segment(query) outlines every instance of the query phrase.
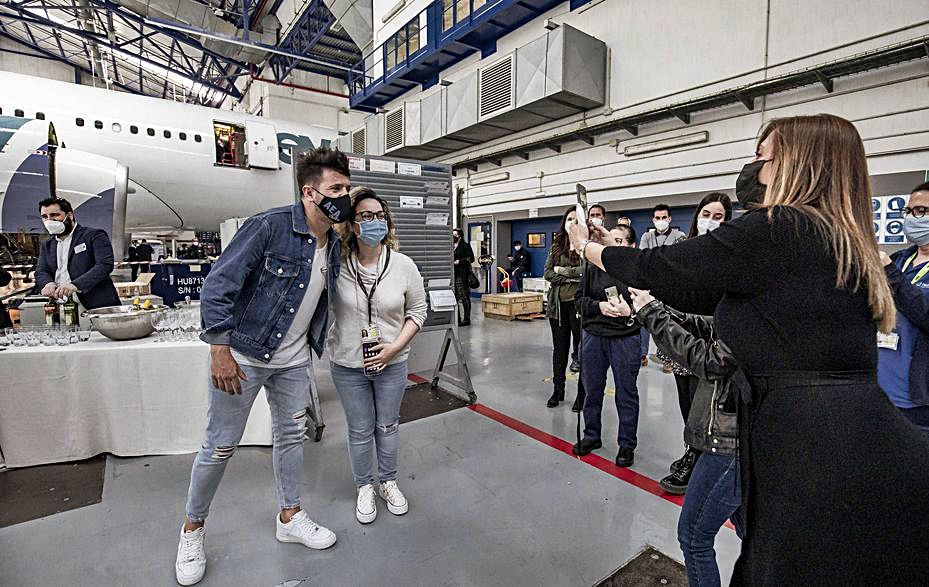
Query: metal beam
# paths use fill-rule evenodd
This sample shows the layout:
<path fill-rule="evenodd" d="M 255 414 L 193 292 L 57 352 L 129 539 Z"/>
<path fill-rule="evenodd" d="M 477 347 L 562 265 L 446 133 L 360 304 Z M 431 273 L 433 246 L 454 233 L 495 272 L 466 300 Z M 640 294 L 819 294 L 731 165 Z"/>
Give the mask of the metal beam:
<path fill-rule="evenodd" d="M 672 109 L 670 110 L 674 116 L 686 124 L 690 124 L 691 120 L 690 113 L 686 112 L 682 112 Z"/>
<path fill-rule="evenodd" d="M 591 146 L 595 145 L 595 141 L 594 137 L 582 134 L 577 134 L 573 136 Z"/>
<path fill-rule="evenodd" d="M 834 88 L 833 83 L 834 81 L 817 69 L 817 70 L 812 71 L 817 79 L 823 86 L 828 93 L 832 93 Z"/>
<path fill-rule="evenodd" d="M 750 111 L 754 110 L 754 98 L 749 98 L 740 93 L 736 91 L 732 91 L 732 93 L 737 99 L 740 102 Z"/>
<path fill-rule="evenodd" d="M 620 128 L 627 131 L 634 136 L 638 136 L 639 131 L 638 130 L 638 125 L 632 124 L 627 124 L 620 127 Z"/>

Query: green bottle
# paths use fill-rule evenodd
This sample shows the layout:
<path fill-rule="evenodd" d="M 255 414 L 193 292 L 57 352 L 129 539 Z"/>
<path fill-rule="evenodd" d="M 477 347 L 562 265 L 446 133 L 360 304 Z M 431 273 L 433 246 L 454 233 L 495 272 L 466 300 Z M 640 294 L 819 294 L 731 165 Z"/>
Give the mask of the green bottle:
<path fill-rule="evenodd" d="M 78 304 L 74 299 L 73 293 L 64 304 L 64 322 L 65 326 L 77 326 L 79 322 Z"/>

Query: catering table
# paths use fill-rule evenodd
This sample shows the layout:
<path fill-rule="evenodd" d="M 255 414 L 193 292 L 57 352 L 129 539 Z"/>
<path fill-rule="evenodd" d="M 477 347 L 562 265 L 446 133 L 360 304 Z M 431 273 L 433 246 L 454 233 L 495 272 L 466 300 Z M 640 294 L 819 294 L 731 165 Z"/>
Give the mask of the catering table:
<path fill-rule="evenodd" d="M 132 341 L 112 341 L 96 332 L 88 342 L 59 347 L 8 347 L 0 356 L 0 446 L 7 467 L 19 467 L 84 459 L 105 452 L 120 456 L 135 456 L 191 453 L 199 450 L 205 429 L 208 403 L 209 346 L 199 341 L 155 343 L 151 338 Z M 271 445 L 271 423 L 263 389 L 252 409 L 241 445 Z"/>

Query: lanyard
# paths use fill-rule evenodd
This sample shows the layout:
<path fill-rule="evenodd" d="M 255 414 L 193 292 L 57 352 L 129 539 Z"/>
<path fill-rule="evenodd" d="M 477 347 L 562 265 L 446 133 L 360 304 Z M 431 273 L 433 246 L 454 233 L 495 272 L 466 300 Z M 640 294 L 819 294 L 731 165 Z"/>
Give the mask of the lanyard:
<path fill-rule="evenodd" d="M 373 284 L 370 291 L 365 286 L 352 257 L 348 258 L 357 283 L 365 295 L 368 303 L 368 321 L 370 325 L 372 321 L 372 300 L 378 286 L 385 274 L 389 264 L 391 251 L 389 247 L 386 250 L 386 257 L 384 265 L 379 275 Z"/>
<path fill-rule="evenodd" d="M 923 267 L 916 275 L 911 281 L 911 284 L 915 285 L 923 279 L 929 271 L 929 262 L 926 262 Z M 918 250 L 906 261 L 903 267 L 902 271 L 905 273 L 911 262 L 915 259 L 918 254 Z"/>

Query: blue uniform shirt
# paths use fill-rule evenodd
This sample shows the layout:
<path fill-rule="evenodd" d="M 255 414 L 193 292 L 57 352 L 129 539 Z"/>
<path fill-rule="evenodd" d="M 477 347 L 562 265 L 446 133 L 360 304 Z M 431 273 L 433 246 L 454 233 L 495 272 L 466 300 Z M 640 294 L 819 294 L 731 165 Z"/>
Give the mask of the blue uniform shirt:
<path fill-rule="evenodd" d="M 878 367 L 878 381 L 880 386 L 889 397 L 895 406 L 902 409 L 909 409 L 917 407 L 911 400 L 909 390 L 911 362 L 919 333 L 918 328 L 901 312 L 897 312 L 896 319 L 897 325 L 895 331 L 899 336 L 897 350 L 879 348 Z M 907 282 L 911 282 L 926 263 L 921 264 L 915 267 L 911 263 L 904 272 Z M 929 272 L 915 285 L 921 289 L 925 296 L 929 297 Z M 896 258 L 895 263 L 901 270 L 911 255 L 903 254 Z"/>

